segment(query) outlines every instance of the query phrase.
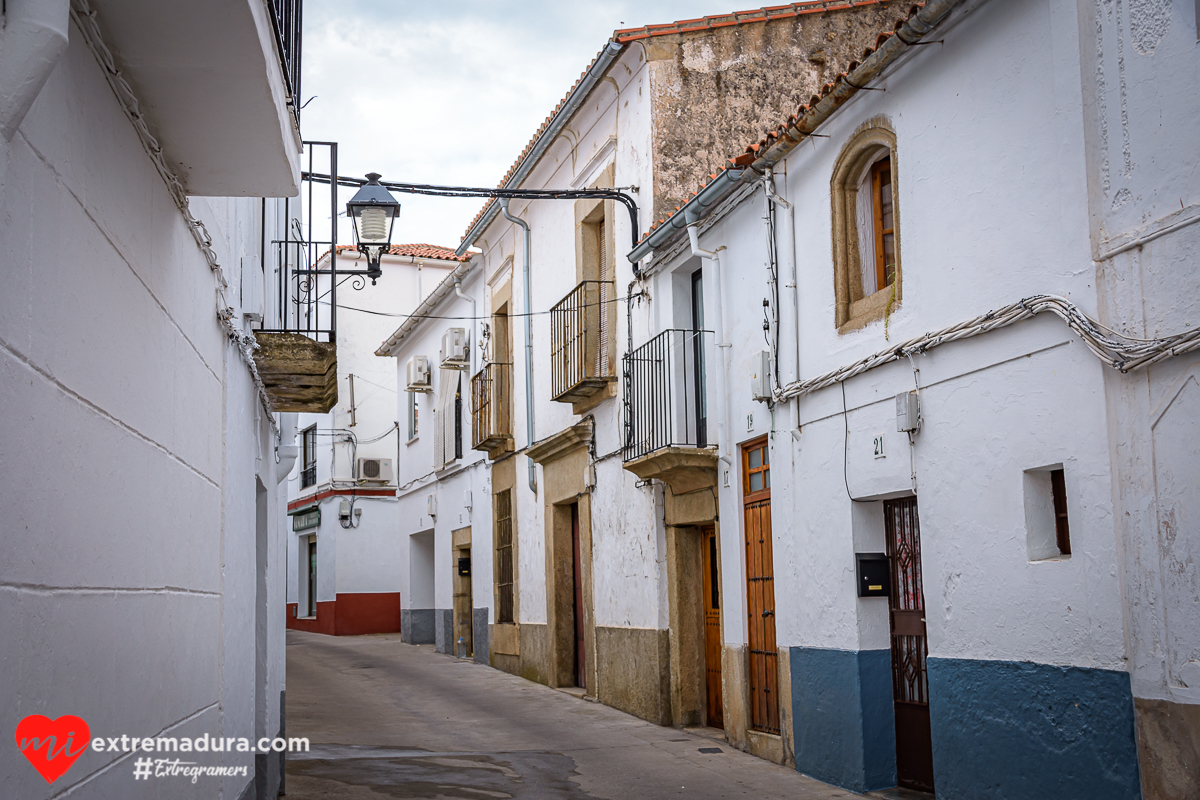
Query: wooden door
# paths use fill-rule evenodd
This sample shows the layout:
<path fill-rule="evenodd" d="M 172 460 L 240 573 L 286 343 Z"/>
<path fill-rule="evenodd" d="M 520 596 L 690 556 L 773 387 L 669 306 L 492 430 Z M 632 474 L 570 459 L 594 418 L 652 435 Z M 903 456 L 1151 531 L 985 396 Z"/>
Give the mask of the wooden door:
<path fill-rule="evenodd" d="M 749 681 L 751 708 L 751 728 L 775 734 L 780 734 L 780 713 L 778 697 L 778 658 L 776 642 L 770 492 L 769 448 L 764 438 L 743 447 L 743 494 L 745 525 L 748 608 Z"/>
<path fill-rule="evenodd" d="M 472 579 L 470 573 L 471 548 L 466 547 L 455 549 L 455 590 L 453 600 L 454 604 L 455 630 L 454 655 L 465 658 L 473 657 L 473 610 Z M 460 565 L 465 558 L 467 566 L 467 575 L 462 574 Z"/>
<path fill-rule="evenodd" d="M 316 579 L 317 567 L 317 544 L 315 536 L 310 536 L 308 546 L 308 617 L 315 617 L 317 607 L 316 595 L 317 583 Z"/>
<path fill-rule="evenodd" d="M 921 573 L 920 538 L 916 497 L 885 501 L 884 511 L 891 582 L 890 606 L 891 653 L 893 681 L 898 785 L 905 788 L 933 793 L 934 783 L 926 662 L 927 652 L 925 610 Z"/>
<path fill-rule="evenodd" d="M 701 531 L 704 624 L 706 704 L 706 725 L 723 729 L 722 666 L 722 647 L 720 621 L 720 597 L 718 567 L 718 540 L 713 526 Z"/>
<path fill-rule="evenodd" d="M 582 583 L 582 572 L 578 504 L 571 504 L 573 564 L 572 574 L 573 580 L 573 611 L 575 638 L 574 660 L 575 660 L 574 670 L 576 685 L 581 688 L 586 688 L 585 667 L 584 609 Z"/>

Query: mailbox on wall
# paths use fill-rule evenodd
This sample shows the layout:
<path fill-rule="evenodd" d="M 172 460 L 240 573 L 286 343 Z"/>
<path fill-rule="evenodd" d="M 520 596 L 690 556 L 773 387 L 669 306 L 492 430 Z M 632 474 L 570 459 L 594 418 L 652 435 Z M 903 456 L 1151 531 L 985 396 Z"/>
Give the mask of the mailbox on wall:
<path fill-rule="evenodd" d="M 471 572 L 470 565 L 471 567 L 471 560 L 469 556 L 458 558 L 457 562 L 458 566 L 458 574 L 461 576 L 470 576 Z"/>
<path fill-rule="evenodd" d="M 890 575 L 888 559 L 885 553 L 857 553 L 856 561 L 857 596 L 861 598 L 866 597 L 888 597 L 890 593 Z"/>

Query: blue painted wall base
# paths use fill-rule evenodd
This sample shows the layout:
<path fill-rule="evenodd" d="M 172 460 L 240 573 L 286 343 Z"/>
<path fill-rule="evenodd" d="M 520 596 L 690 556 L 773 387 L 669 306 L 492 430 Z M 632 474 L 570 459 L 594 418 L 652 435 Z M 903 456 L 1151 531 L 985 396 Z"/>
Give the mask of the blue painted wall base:
<path fill-rule="evenodd" d="M 1052 666 L 1028 662 L 986 661 L 928 658 L 928 671 L 936 792 L 939 800 L 1127 800 L 1141 798 L 1131 686 L 1128 673 L 1107 670 Z"/>
<path fill-rule="evenodd" d="M 794 647 L 790 651 L 795 758 L 797 770 L 819 780 L 858 792 L 896 786 L 894 713 L 892 702 L 890 650 L 855 651 Z"/>

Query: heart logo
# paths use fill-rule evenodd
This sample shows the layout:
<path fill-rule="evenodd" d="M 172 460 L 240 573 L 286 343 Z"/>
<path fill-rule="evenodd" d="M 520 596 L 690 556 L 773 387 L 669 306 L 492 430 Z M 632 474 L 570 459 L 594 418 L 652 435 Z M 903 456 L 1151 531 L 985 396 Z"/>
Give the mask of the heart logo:
<path fill-rule="evenodd" d="M 52 783 L 69 769 L 78 758 L 90 746 L 90 728 L 83 719 L 72 715 L 64 715 L 54 720 L 42 715 L 30 715 L 21 720 L 15 731 L 15 738 L 18 748 L 45 779 Z"/>

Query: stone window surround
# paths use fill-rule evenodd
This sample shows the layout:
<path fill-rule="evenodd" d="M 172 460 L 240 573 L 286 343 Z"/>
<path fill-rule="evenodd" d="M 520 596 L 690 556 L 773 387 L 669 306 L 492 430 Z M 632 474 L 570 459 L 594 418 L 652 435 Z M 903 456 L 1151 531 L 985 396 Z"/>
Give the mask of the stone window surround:
<path fill-rule="evenodd" d="M 892 312 L 900 305 L 902 297 L 901 220 L 898 198 L 898 165 L 895 133 L 887 117 L 875 117 L 861 124 L 840 152 L 831 177 L 833 255 L 833 272 L 835 295 L 835 325 L 840 335 L 860 329 Z M 863 293 L 856 218 L 857 184 L 872 152 L 880 146 L 888 148 L 891 158 L 893 203 L 896 237 L 896 271 L 894 283 L 864 298 Z"/>

